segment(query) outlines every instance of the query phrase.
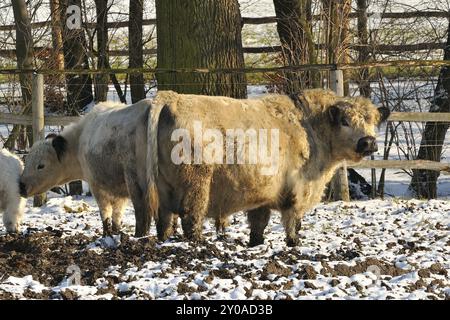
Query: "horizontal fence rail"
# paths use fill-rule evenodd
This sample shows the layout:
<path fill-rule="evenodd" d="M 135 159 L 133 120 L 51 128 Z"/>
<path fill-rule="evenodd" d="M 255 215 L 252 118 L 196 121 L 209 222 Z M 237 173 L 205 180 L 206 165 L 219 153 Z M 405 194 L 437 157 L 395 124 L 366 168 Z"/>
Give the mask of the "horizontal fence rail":
<path fill-rule="evenodd" d="M 450 60 L 393 60 L 389 61 L 361 62 L 341 64 L 307 64 L 294 66 L 243 68 L 230 68 L 218 69 L 196 68 L 169 69 L 157 68 L 131 68 L 99 69 L 66 69 L 62 70 L 44 69 L 0 69 L 0 75 L 3 74 L 17 75 L 25 73 L 37 73 L 47 75 L 70 74 L 78 75 L 85 74 L 120 74 L 143 73 L 155 74 L 156 73 L 247 73 L 270 73 L 296 71 L 331 71 L 339 69 L 342 70 L 355 70 L 369 68 L 404 67 L 439 67 L 450 66 Z"/>
<path fill-rule="evenodd" d="M 447 175 L 450 175 L 450 163 L 444 163 L 432 161 L 424 160 L 364 160 L 359 163 L 355 164 L 348 163 L 348 167 L 354 168 L 377 169 L 389 168 L 390 169 L 400 169 L 404 170 L 419 169 L 425 170 L 440 171 Z"/>
<path fill-rule="evenodd" d="M 447 175 L 450 175 L 450 163 L 445 163 L 423 160 L 364 160 L 356 164 L 348 164 L 348 167 L 355 168 L 378 169 L 386 168 L 391 169 L 400 169 L 405 170 L 418 169 L 440 171 Z M 387 121 L 429 122 L 450 122 L 450 113 L 408 112 L 393 112 Z M 7 113 L 0 113 L 0 123 L 4 124 L 27 125 L 32 125 L 33 121 L 33 115 L 18 115 Z M 45 125 L 50 126 L 66 126 L 74 122 L 78 121 L 81 117 L 73 116 L 45 116 L 44 121 Z"/>
<path fill-rule="evenodd" d="M 445 43 L 439 43 L 431 42 L 429 43 L 405 44 L 392 45 L 376 44 L 360 45 L 362 44 L 350 44 L 348 47 L 349 50 L 361 51 L 365 50 L 374 51 L 378 53 L 401 52 L 410 52 L 428 50 L 441 50 L 445 49 L 446 45 Z M 262 46 L 260 47 L 243 47 L 243 52 L 247 54 L 278 53 L 282 51 L 282 46 Z M 125 57 L 129 55 L 129 50 L 113 50 L 107 50 L 108 55 L 112 57 Z M 7 58 L 16 58 L 16 49 L 0 49 L 0 56 Z M 49 47 L 33 47 L 34 52 L 38 52 L 46 54 L 52 54 L 55 50 Z M 143 49 L 143 55 L 157 55 L 157 48 L 152 48 L 148 49 Z M 324 44 L 316 44 L 315 47 L 321 50 L 326 49 L 328 46 Z"/>
<path fill-rule="evenodd" d="M 412 11 L 410 12 L 389 12 L 377 13 L 373 12 L 366 14 L 369 18 L 375 16 L 384 19 L 401 19 L 424 18 L 450 18 L 450 12 L 442 11 Z M 278 20 L 276 16 L 270 16 L 268 17 L 242 17 L 242 24 L 256 25 L 269 24 L 277 23 Z M 127 28 L 129 25 L 129 21 L 118 21 L 116 22 L 109 22 L 106 24 L 107 28 Z M 44 28 L 52 26 L 51 21 L 41 21 L 32 23 L 31 26 L 34 29 Z M 15 25 L 0 25 L 0 31 L 5 31 L 9 32 L 15 30 Z M 156 25 L 157 21 L 154 17 L 153 19 L 144 19 L 142 25 L 147 26 Z M 84 28 L 94 29 L 98 26 L 96 23 L 83 23 Z M 353 12 L 348 15 L 352 19 L 358 19 L 358 12 Z M 324 19 L 324 15 L 314 15 L 313 19 L 317 21 Z M 60 26 L 54 26 L 57 28 Z"/>

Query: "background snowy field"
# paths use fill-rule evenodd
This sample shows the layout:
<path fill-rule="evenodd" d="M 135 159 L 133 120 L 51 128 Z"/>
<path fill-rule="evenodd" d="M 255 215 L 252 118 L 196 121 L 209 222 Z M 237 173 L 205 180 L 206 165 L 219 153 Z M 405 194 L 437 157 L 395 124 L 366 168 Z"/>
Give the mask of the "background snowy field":
<path fill-rule="evenodd" d="M 248 234 L 246 219 L 243 214 L 236 215 L 227 231 L 227 239 L 217 239 L 211 223 L 205 223 L 205 241 L 194 245 L 184 241 L 178 236 L 164 243 L 157 243 L 153 227 L 151 237 L 139 239 L 130 237 L 134 228 L 133 209 L 128 207 L 125 218 L 124 234 L 110 238 L 100 238 L 101 225 L 97 207 L 92 198 L 52 197 L 43 209 L 28 207 L 23 235 L 9 236 L 0 231 L 0 298 L 105 299 L 336 299 L 445 299 L 450 297 L 450 202 L 442 200 L 424 201 L 408 200 L 377 200 L 360 202 L 320 204 L 305 217 L 301 234 L 301 247 L 286 248 L 278 213 L 274 213 L 266 232 L 266 244 L 253 248 L 247 248 Z M 80 283 L 68 279 L 67 270 L 74 267 L 80 271 Z"/>

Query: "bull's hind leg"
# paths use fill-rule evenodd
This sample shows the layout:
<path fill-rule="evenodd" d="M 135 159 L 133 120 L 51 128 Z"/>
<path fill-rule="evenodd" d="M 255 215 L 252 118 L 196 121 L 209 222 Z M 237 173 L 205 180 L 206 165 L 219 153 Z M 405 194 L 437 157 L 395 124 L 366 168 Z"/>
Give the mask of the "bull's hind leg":
<path fill-rule="evenodd" d="M 121 233 L 120 232 L 122 228 L 122 219 L 127 200 L 126 198 L 122 199 L 117 199 L 113 201 L 112 206 L 112 232 L 115 234 Z"/>
<path fill-rule="evenodd" d="M 267 226 L 270 219 L 270 215 L 271 213 L 269 208 L 265 207 L 261 207 L 253 210 L 248 211 L 247 215 L 250 229 L 250 238 L 249 245 L 250 247 L 260 245 L 264 243 L 264 231 Z"/>
<path fill-rule="evenodd" d="M 281 211 L 282 215 L 282 222 L 285 229 L 286 235 L 286 242 L 288 246 L 293 247 L 299 245 L 300 241 L 299 240 L 298 232 L 299 228 L 301 225 L 301 220 L 297 218 L 296 212 L 293 207 L 289 209 Z"/>

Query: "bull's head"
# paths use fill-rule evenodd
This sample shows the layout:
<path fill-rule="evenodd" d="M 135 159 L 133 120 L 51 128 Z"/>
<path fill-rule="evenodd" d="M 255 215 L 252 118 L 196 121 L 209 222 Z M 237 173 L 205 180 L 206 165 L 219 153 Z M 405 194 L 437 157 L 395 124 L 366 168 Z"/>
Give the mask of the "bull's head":
<path fill-rule="evenodd" d="M 369 100 L 362 98 L 355 98 L 339 101 L 328 109 L 329 120 L 331 124 L 333 136 L 331 140 L 332 148 L 334 157 L 340 160 L 349 160 L 355 162 L 361 161 L 363 157 L 371 155 L 378 150 L 375 136 L 376 128 L 389 117 L 390 113 L 389 109 L 384 107 L 376 108 Z"/>
<path fill-rule="evenodd" d="M 63 164 L 62 160 L 66 151 L 67 145 L 67 141 L 61 136 L 49 136 L 43 141 L 36 142 L 31 149 L 25 160 L 25 165 L 23 173 L 20 180 L 20 189 L 21 195 L 25 197 L 34 195 L 45 192 L 55 186 L 62 184 L 66 175 L 65 171 L 69 169 Z"/>

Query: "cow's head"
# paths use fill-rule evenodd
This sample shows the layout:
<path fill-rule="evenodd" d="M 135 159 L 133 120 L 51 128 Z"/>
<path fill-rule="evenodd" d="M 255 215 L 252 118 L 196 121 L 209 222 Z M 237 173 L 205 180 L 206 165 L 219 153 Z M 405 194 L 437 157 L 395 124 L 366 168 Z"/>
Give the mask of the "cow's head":
<path fill-rule="evenodd" d="M 43 141 L 39 141 L 34 144 L 26 158 L 24 170 L 20 180 L 20 189 L 21 195 L 25 197 L 34 195 L 45 192 L 53 187 L 63 183 L 66 175 L 66 171 L 70 170 L 63 161 L 67 147 L 67 142 L 65 138 L 60 136 L 51 135 Z"/>
<path fill-rule="evenodd" d="M 331 142 L 334 157 L 340 160 L 349 160 L 355 162 L 362 160 L 362 158 L 370 155 L 378 150 L 375 134 L 377 127 L 389 117 L 390 113 L 389 109 L 384 107 L 377 108 L 367 99 L 359 97 L 339 101 L 328 108 L 328 116 L 332 130 L 332 137 Z"/>

